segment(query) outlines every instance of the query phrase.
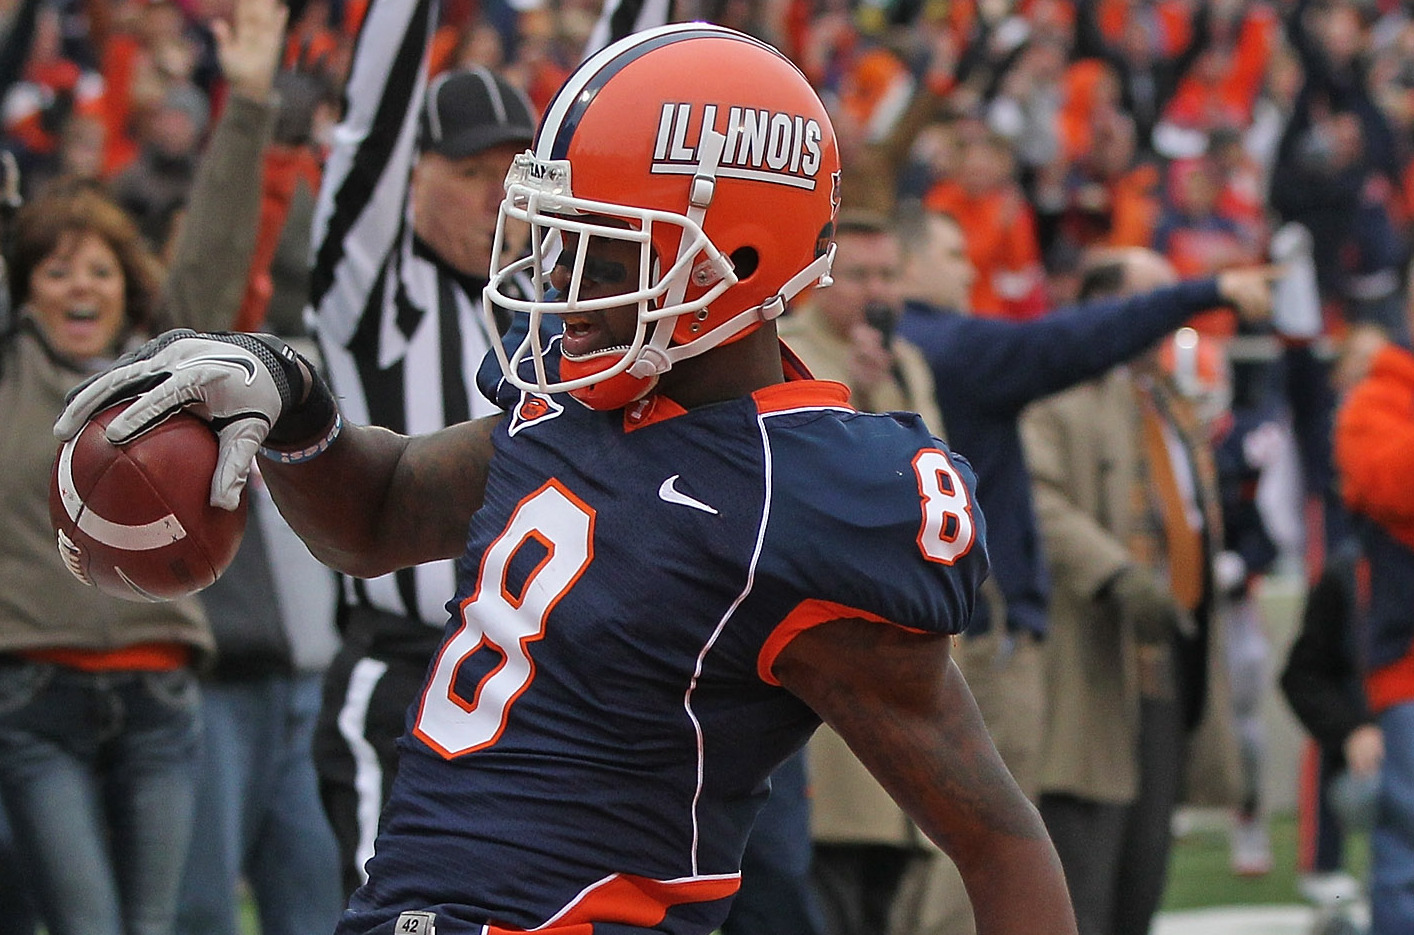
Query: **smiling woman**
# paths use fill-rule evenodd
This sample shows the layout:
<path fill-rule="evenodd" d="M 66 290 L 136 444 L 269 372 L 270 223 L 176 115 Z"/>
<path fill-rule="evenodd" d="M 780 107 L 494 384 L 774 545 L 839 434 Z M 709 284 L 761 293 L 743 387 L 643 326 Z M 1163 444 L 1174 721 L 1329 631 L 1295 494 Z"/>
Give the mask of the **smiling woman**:
<path fill-rule="evenodd" d="M 187 210 L 166 271 L 146 246 L 130 216 L 98 189 L 58 180 L 16 215 L 6 258 L 15 321 L 0 337 L 0 597 L 0 795 L 14 832 L 14 850 L 44 930 L 54 935 L 121 935 L 122 930 L 172 931 L 184 865 L 193 830 L 201 733 L 197 668 L 214 649 L 210 628 L 196 598 L 141 604 L 119 600 L 77 582 L 63 562 L 47 514 L 49 479 L 58 445 L 52 430 L 67 393 L 92 373 L 168 324 L 212 331 L 230 327 L 243 295 L 259 215 L 262 154 L 276 116 L 269 88 L 282 44 L 285 7 L 274 0 L 239 0 L 240 23 L 217 32 L 228 93 L 187 201 Z"/>
<path fill-rule="evenodd" d="M 17 219 L 10 272 L 13 297 L 22 319 L 32 321 L 52 352 L 80 367 L 96 359 L 111 358 L 131 334 L 150 332 L 162 271 L 157 259 L 146 249 L 136 226 L 124 210 L 94 189 L 80 188 L 50 194 L 28 205 Z"/>
<path fill-rule="evenodd" d="M 124 278 L 116 253 L 98 234 L 88 232 L 66 234 L 62 245 L 47 257 L 32 274 L 31 311 L 55 349 L 67 356 L 82 359 L 100 355 L 114 344 L 124 320 L 123 288 Z"/>
<path fill-rule="evenodd" d="M 48 478 L 57 446 L 51 427 L 68 390 L 149 333 L 161 289 L 161 267 L 145 246 L 128 214 L 96 190 L 57 189 L 28 203 L 15 218 L 9 264 L 12 305 L 18 312 L 14 330 L 0 337 L 0 411 L 5 413 L 0 449 L 0 525 L 8 531 L 0 545 L 0 784 L 21 864 L 29 869 L 36 906 L 49 933 L 117 933 L 104 922 L 127 915 L 170 917 L 190 830 L 198 733 L 195 661 L 212 646 L 209 628 L 195 600 L 133 605 L 76 582 L 60 558 L 54 533 L 40 511 L 48 500 Z M 115 803 L 117 823 L 90 808 L 89 794 Z M 118 867 L 131 868 L 136 887 L 120 888 Z M 180 316 L 198 325 L 210 316 Z M 206 269 L 215 285 L 219 263 Z"/>

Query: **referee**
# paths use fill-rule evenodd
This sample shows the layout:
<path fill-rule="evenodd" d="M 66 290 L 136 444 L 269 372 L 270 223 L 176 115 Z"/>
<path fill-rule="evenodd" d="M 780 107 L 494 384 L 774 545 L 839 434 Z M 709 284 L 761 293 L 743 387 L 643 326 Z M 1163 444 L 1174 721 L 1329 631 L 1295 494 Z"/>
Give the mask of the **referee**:
<path fill-rule="evenodd" d="M 344 412 L 351 420 L 417 435 L 498 411 L 476 389 L 473 377 L 494 336 L 486 333 L 480 309 L 505 174 L 514 155 L 529 146 L 538 117 L 523 93 L 484 68 L 448 72 L 426 81 L 426 58 L 437 7 L 431 0 L 372 2 L 364 18 L 347 87 L 347 109 L 328 158 L 314 220 L 310 302 L 318 345 Z M 361 884 L 397 759 L 395 745 L 448 618 L 444 603 L 455 591 L 453 561 L 443 561 L 371 579 L 342 579 L 340 619 L 343 643 L 326 676 L 314 750 L 324 805 L 338 840 L 346 895 Z"/>

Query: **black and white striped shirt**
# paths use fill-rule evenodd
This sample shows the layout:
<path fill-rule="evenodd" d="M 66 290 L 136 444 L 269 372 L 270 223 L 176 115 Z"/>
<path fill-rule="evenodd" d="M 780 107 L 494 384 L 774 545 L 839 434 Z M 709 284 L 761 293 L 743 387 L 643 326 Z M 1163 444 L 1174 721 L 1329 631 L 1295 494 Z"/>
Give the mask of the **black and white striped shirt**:
<path fill-rule="evenodd" d="M 426 58 L 438 6 L 434 1 L 371 3 L 360 33 L 346 91 L 347 112 L 335 132 L 316 209 L 312 241 L 311 306 L 318 343 L 345 417 L 353 422 L 379 425 L 407 434 L 423 434 L 498 410 L 476 390 L 474 376 L 490 343 L 481 317 L 479 285 L 436 260 L 413 236 L 408 192 L 416 151 L 419 112 L 426 90 Z M 344 578 L 344 599 L 353 605 L 366 605 L 441 628 L 446 618 L 444 603 L 454 591 L 453 562 L 441 561 L 366 580 Z"/>
<path fill-rule="evenodd" d="M 442 264 L 413 237 L 408 191 L 417 151 L 418 117 L 427 89 L 427 56 L 438 13 L 437 0 L 401 0 L 371 3 L 359 33 L 346 89 L 346 114 L 334 133 L 313 223 L 310 314 L 331 383 L 345 417 L 355 423 L 380 425 L 405 434 L 421 434 L 499 411 L 476 390 L 474 378 L 491 340 L 481 316 L 481 285 Z M 344 578 L 344 601 L 420 621 L 440 631 L 446 620 L 445 602 L 455 593 L 454 561 L 438 561 L 367 580 Z M 671 0 L 610 0 L 589 42 L 588 52 L 640 29 L 666 22 L 671 14 Z"/>

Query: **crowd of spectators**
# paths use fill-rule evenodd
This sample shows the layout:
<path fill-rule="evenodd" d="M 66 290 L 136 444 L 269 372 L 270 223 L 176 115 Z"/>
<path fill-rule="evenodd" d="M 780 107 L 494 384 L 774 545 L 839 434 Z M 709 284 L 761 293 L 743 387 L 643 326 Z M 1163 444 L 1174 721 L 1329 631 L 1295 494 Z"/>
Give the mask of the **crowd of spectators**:
<path fill-rule="evenodd" d="M 1406 242 L 1414 212 L 1410 130 L 1414 127 L 1414 21 L 1403 5 L 1382 0 L 862 0 L 687 0 L 676 16 L 700 16 L 745 29 L 776 44 L 799 64 L 832 109 L 846 165 L 845 201 L 876 209 L 909 198 L 959 218 L 977 271 L 971 304 L 977 314 L 1031 318 L 1072 297 L 1078 256 L 1090 245 L 1152 247 L 1168 257 L 1182 276 L 1203 275 L 1263 258 L 1278 224 L 1297 220 L 1310 230 L 1330 333 L 1348 319 L 1373 317 L 1403 334 Z M 10 37 L 2 56 L 4 146 L 18 158 L 27 195 L 59 175 L 101 179 L 133 213 L 156 248 L 165 244 L 222 94 L 208 24 L 227 0 L 7 0 Z M 429 68 L 479 63 L 498 69 L 541 106 L 576 62 L 600 9 L 594 0 L 449 0 L 443 6 Z M 299 75 L 309 141 L 317 150 L 337 118 L 338 96 L 364 4 L 358 0 L 308 0 L 296 4 L 284 64 Z M 1234 321 L 1217 314 L 1204 324 L 1218 334 L 1231 332 Z"/>
<path fill-rule="evenodd" d="M 1329 445 L 1336 394 L 1327 382 L 1334 351 L 1352 325 L 1375 324 L 1396 341 L 1409 339 L 1408 269 L 1414 232 L 1414 10 L 1395 0 L 675 0 L 674 19 L 703 18 L 741 29 L 773 43 L 799 65 L 831 110 L 843 161 L 843 207 L 884 219 L 916 207 L 957 221 L 974 274 L 964 306 L 981 317 L 1033 319 L 1076 299 L 1087 250 L 1152 248 L 1183 278 L 1201 278 L 1266 261 L 1279 231 L 1296 229 L 1314 270 L 1313 323 L 1292 324 L 1288 301 L 1269 325 L 1242 321 L 1230 309 L 1205 312 L 1191 322 L 1233 362 L 1237 399 L 1250 406 L 1287 403 L 1299 445 L 1303 481 L 1333 546 L 1344 529 Z M 0 0 L 0 149 L 13 156 L 24 200 L 79 180 L 103 188 L 130 213 L 152 252 L 169 258 L 203 151 L 227 99 L 215 33 L 235 0 Z M 310 205 L 337 120 L 366 0 L 292 0 L 273 142 L 266 151 L 260 232 L 236 328 L 298 331 L 302 289 L 287 284 L 303 274 Z M 442 0 L 428 71 L 482 64 L 502 75 L 542 108 L 579 60 L 601 12 L 601 0 Z M 13 205 L 0 190 L 0 212 Z"/>

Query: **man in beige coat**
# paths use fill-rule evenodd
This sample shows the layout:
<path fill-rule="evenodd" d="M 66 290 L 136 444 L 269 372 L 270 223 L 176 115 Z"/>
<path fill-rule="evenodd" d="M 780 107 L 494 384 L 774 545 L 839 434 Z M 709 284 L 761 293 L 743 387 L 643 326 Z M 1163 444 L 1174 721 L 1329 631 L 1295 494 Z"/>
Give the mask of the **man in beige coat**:
<path fill-rule="evenodd" d="M 1043 401 L 1028 409 L 1021 427 L 1053 584 L 1049 637 L 1045 644 L 1047 699 L 1040 767 L 1041 810 L 1061 857 L 1083 935 L 1145 935 L 1162 894 L 1171 839 L 1169 828 L 1188 747 L 1201 720 L 1204 730 L 1228 730 L 1223 748 L 1235 753 L 1231 739 L 1210 568 L 1220 530 L 1214 474 L 1205 439 L 1151 356 Z M 1094 264 L 1084 279 L 1089 296 L 1140 292 L 1175 280 L 1170 264 L 1149 251 L 1127 251 Z M 1225 756 L 1214 777 L 1235 786 L 1235 756 Z"/>
<path fill-rule="evenodd" d="M 941 419 L 936 402 L 931 371 L 915 345 L 892 335 L 902 304 L 903 250 L 887 218 L 872 213 L 845 210 L 837 221 L 837 252 L 831 287 L 811 291 L 780 321 L 780 338 L 799 356 L 816 378 L 842 382 L 850 388 L 852 405 L 868 412 L 917 411 L 934 434 L 941 432 Z"/>

